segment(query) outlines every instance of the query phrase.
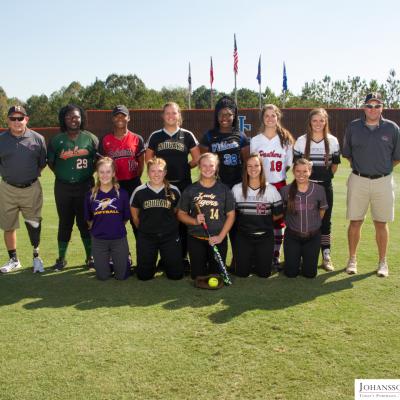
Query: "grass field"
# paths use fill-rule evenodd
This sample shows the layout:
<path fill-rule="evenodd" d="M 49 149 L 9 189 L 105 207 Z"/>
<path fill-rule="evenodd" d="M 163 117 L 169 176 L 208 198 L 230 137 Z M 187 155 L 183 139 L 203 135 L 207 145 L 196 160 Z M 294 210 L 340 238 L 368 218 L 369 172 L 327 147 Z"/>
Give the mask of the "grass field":
<path fill-rule="evenodd" d="M 46 272 L 42 275 L 33 275 L 30 270 L 31 250 L 24 227 L 19 232 L 19 254 L 25 269 L 13 274 L 0 276 L 0 328 L 2 336 L 0 347 L 0 399 L 86 399 L 308 399 L 353 399 L 354 378 L 400 378 L 399 294 L 400 278 L 399 222 L 391 223 L 391 243 L 389 251 L 390 278 L 382 279 L 375 276 L 377 257 L 370 217 L 364 227 L 359 254 L 359 275 L 349 276 L 342 272 L 347 258 L 345 207 L 345 183 L 349 170 L 345 163 L 339 169 L 335 182 L 335 202 L 333 222 L 333 259 L 337 271 L 329 273 L 320 270 L 316 280 L 290 279 L 276 275 L 266 280 L 255 277 L 244 279 L 236 278 L 233 286 L 216 291 L 195 289 L 188 278 L 173 283 L 162 276 L 148 282 L 139 282 L 135 277 L 123 282 L 114 281 L 100 282 L 82 268 L 85 253 L 75 230 L 68 254 L 68 267 L 61 273 Z M 52 190 L 53 180 L 47 169 L 42 178 L 45 197 L 44 217 L 41 254 L 47 267 L 57 258 L 57 220 Z M 1 243 L 2 260 L 6 261 L 6 250 Z M 134 252 L 133 234 L 129 232 L 131 248 Z M 394 178 L 400 183 L 399 167 Z"/>

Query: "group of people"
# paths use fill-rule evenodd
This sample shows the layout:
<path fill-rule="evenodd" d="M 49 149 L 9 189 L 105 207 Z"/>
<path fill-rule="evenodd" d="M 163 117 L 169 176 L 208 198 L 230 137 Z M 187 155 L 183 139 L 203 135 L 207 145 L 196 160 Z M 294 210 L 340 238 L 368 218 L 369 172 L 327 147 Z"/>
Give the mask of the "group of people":
<path fill-rule="evenodd" d="M 0 134 L 0 227 L 3 231 L 9 260 L 0 270 L 3 274 L 21 268 L 16 249 L 16 234 L 19 212 L 23 215 L 33 249 L 33 272 L 44 272 L 44 266 L 39 254 L 41 223 L 42 191 L 38 178 L 42 169 L 48 164 L 55 176 L 54 192 L 58 217 L 58 257 L 53 267 L 56 271 L 64 270 L 68 246 L 75 221 L 79 229 L 86 255 L 85 262 L 88 268 L 94 268 L 99 279 L 125 279 L 129 276 L 131 260 L 127 238 L 126 224 L 129 220 L 136 240 L 137 266 L 135 270 L 139 280 L 152 279 L 158 269 L 162 269 L 169 279 L 181 279 L 187 271 L 193 279 L 219 271 L 211 249 L 215 244 L 225 262 L 229 238 L 232 249 L 231 272 L 244 278 L 252 274 L 267 278 L 275 270 L 282 270 L 287 277 L 304 276 L 310 278 L 316 277 L 320 252 L 323 268 L 328 271 L 334 270 L 331 254 L 331 220 L 333 204 L 332 180 L 340 162 L 339 142 L 330 132 L 327 111 L 321 108 L 313 109 L 309 115 L 306 133 L 295 139 L 281 123 L 282 115 L 280 109 L 271 103 L 262 108 L 260 133 L 250 139 L 238 128 L 238 108 L 231 98 L 224 96 L 215 104 L 214 127 L 204 134 L 199 142 L 193 133 L 183 128 L 180 107 L 172 101 L 164 105 L 162 113 L 163 128 L 152 133 L 145 144 L 143 138 L 127 129 L 130 118 L 129 110 L 121 104 L 112 110 L 113 131 L 99 139 L 85 129 L 85 112 L 75 104 L 63 107 L 59 114 L 60 132 L 50 140 L 47 151 L 43 137 L 27 127 L 29 118 L 23 106 L 12 106 L 8 113 L 8 130 Z M 370 93 L 365 100 L 363 117 L 350 123 L 346 131 L 342 155 L 350 160 L 352 170 L 348 182 L 347 205 L 349 257 L 345 272 L 352 274 L 358 272 L 356 255 L 363 222 L 370 204 L 375 228 L 379 257 L 377 276 L 386 277 L 389 273 L 386 257 L 388 241 L 388 224 L 394 217 L 393 167 L 400 162 L 400 130 L 394 122 L 382 118 L 383 102 L 379 93 Z M 200 178 L 193 184 L 190 171 L 197 166 Z M 292 166 L 295 180 L 288 184 L 285 177 Z M 145 184 L 140 180 L 146 163 L 148 179 Z M 282 241 L 285 260 L 281 264 Z"/>

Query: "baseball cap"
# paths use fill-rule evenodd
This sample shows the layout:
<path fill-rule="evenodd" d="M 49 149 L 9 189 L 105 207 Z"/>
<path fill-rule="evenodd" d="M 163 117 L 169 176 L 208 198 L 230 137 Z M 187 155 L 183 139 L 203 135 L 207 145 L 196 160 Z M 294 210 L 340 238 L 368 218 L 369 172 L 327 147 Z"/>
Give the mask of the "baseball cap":
<path fill-rule="evenodd" d="M 383 102 L 381 94 L 378 92 L 373 92 L 368 94 L 367 93 L 364 104 L 367 104 L 368 102 L 373 100 L 376 101 L 381 102 L 379 103 L 383 104 Z"/>
<path fill-rule="evenodd" d="M 114 116 L 120 113 L 125 115 L 128 116 L 129 116 L 129 111 L 127 107 L 123 105 L 118 105 L 113 109 L 112 114 Z"/>
<path fill-rule="evenodd" d="M 24 107 L 20 105 L 15 105 L 9 108 L 7 116 L 9 116 L 13 114 L 14 113 L 20 113 L 26 116 L 28 115 Z"/>

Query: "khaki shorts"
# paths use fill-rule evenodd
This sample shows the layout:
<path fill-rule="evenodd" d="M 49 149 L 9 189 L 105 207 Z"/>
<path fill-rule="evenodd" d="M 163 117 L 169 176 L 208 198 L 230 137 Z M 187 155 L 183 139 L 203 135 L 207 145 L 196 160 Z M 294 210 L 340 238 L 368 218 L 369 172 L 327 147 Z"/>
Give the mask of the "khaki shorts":
<path fill-rule="evenodd" d="M 392 175 L 376 179 L 372 179 L 361 177 L 353 173 L 351 173 L 347 181 L 347 219 L 355 221 L 364 220 L 370 204 L 371 208 L 371 213 L 373 221 L 382 222 L 390 222 L 394 220 L 394 200 L 393 179 Z"/>
<path fill-rule="evenodd" d="M 24 219 L 39 222 L 41 221 L 41 212 L 43 201 L 42 189 L 39 180 L 38 180 L 27 188 L 17 188 L 2 181 L 0 183 L 0 228 L 5 231 L 10 231 L 19 228 L 19 211 L 23 215 Z"/>

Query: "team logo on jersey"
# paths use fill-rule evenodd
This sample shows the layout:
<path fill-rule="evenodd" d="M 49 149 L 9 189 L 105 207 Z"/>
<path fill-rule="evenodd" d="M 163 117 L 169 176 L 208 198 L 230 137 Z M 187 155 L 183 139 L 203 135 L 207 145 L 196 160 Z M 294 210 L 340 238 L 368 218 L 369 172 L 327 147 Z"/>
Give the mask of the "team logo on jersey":
<path fill-rule="evenodd" d="M 78 145 L 77 147 L 76 145 L 73 149 L 69 150 L 62 150 L 59 157 L 60 158 L 64 160 L 66 160 L 70 158 L 86 156 L 89 155 L 89 151 L 86 149 L 79 149 Z"/>
<path fill-rule="evenodd" d="M 389 142 L 387 141 L 389 141 L 389 137 L 385 135 L 381 137 L 383 141 Z"/>
<path fill-rule="evenodd" d="M 239 147 L 239 143 L 235 142 L 229 143 L 231 142 L 224 141 L 222 142 L 216 143 L 212 143 L 211 146 L 211 150 L 213 153 L 225 151 L 231 149 L 237 148 Z"/>
<path fill-rule="evenodd" d="M 100 209 L 102 211 L 110 207 L 111 208 L 116 210 L 118 208 L 114 205 L 112 204 L 118 199 L 116 198 L 111 198 L 113 199 L 107 198 L 100 200 L 94 200 L 97 205 L 95 211 L 99 211 Z"/>
<path fill-rule="evenodd" d="M 201 192 L 196 196 L 194 198 L 194 203 L 197 203 L 200 207 L 205 206 L 218 206 L 218 201 L 214 199 L 216 199 L 216 195 L 215 195 L 211 193 L 209 194 Z"/>
<path fill-rule="evenodd" d="M 282 158 L 282 154 L 280 153 L 278 153 L 274 150 L 271 151 L 267 153 L 262 150 L 260 150 L 259 153 L 261 157 L 266 158 L 271 157 Z"/>
<path fill-rule="evenodd" d="M 170 209 L 171 207 L 171 203 L 169 200 L 161 199 L 154 199 L 150 200 L 144 201 L 143 205 L 143 209 L 156 208 L 163 208 Z"/>
<path fill-rule="evenodd" d="M 185 145 L 182 143 L 174 141 L 166 141 L 159 144 L 158 143 L 157 149 L 158 151 L 173 150 L 184 152 L 185 150 Z"/>

